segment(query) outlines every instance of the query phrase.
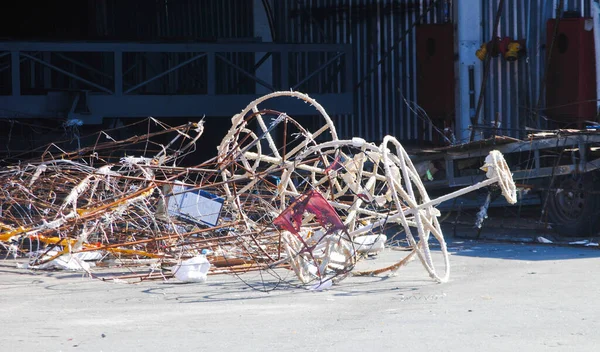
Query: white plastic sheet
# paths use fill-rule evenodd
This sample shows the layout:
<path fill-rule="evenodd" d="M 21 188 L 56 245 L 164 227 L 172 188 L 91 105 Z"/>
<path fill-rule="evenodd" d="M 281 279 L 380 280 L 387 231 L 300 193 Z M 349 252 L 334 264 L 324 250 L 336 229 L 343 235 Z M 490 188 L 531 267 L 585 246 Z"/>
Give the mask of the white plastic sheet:
<path fill-rule="evenodd" d="M 179 280 L 185 282 L 206 282 L 208 272 L 211 266 L 205 255 L 200 255 L 184 261 L 172 267 L 173 272 L 175 277 Z"/>

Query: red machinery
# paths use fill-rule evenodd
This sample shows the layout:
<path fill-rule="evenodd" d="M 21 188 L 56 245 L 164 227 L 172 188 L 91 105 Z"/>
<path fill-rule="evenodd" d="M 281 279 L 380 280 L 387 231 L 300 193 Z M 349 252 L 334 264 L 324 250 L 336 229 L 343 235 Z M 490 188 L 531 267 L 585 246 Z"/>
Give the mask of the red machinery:
<path fill-rule="evenodd" d="M 594 41 L 592 20 L 588 18 L 565 18 L 558 20 L 552 19 L 547 22 L 547 45 L 549 65 L 546 83 L 546 114 L 551 120 L 556 121 L 565 127 L 574 127 L 583 128 L 585 120 L 596 120 L 597 115 L 596 94 L 596 74 Z M 555 37 L 555 27 L 558 22 L 558 30 Z"/>

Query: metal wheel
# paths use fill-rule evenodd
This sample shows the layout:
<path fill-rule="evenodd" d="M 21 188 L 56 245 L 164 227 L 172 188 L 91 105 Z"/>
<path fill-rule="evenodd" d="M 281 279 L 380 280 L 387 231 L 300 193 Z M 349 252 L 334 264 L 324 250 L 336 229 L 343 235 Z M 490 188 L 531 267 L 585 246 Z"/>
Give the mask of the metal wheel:
<path fill-rule="evenodd" d="M 600 204 L 600 195 L 595 192 L 599 190 L 598 182 L 595 182 L 591 173 L 577 176 L 568 176 L 558 181 L 556 191 L 551 191 L 547 194 L 548 200 L 547 206 L 549 219 L 552 223 L 555 230 L 561 235 L 573 237 L 578 237 L 591 236 L 598 232 Z"/>

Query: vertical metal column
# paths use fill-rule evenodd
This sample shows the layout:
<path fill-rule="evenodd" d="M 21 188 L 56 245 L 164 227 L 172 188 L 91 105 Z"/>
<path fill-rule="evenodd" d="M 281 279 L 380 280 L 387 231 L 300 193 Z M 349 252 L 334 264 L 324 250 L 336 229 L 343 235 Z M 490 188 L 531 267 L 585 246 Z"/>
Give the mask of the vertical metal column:
<path fill-rule="evenodd" d="M 263 5 L 263 1 L 259 0 L 253 0 L 253 11 L 254 37 L 261 38 L 261 42 L 272 42 L 273 40 L 267 16 L 266 10 Z M 273 66 L 272 57 L 270 57 L 255 70 L 255 76 L 272 86 L 273 84 Z M 270 90 L 266 87 L 256 82 L 255 87 L 255 94 L 263 94 L 270 93 Z M 259 62 L 266 53 L 262 52 L 257 52 L 255 55 L 255 64 Z M 283 56 L 288 54 L 282 53 Z"/>
<path fill-rule="evenodd" d="M 46 89 L 50 89 L 52 86 L 52 75 L 51 70 L 49 67 L 45 66 L 44 68 L 43 66 L 43 87 Z M 42 56 L 43 61 L 47 62 L 47 63 L 51 64 L 51 57 L 52 53 L 50 52 L 44 52 L 43 51 Z"/>
<path fill-rule="evenodd" d="M 289 56 L 289 52 L 285 51 L 287 52 L 281 52 L 280 55 L 280 85 L 279 89 L 282 90 L 288 90 L 290 87 L 288 74 Z"/>
<path fill-rule="evenodd" d="M 20 96 L 21 92 L 20 71 L 20 53 L 17 51 L 12 51 L 11 54 L 11 71 L 12 93 L 13 96 Z"/>
<path fill-rule="evenodd" d="M 120 51 L 114 51 L 114 85 L 115 83 L 114 91 L 115 96 L 121 96 L 123 93 L 123 73 L 122 52 Z"/>
<path fill-rule="evenodd" d="M 457 75 L 456 120 L 456 129 L 455 133 L 458 140 L 463 141 L 468 141 L 470 133 L 469 128 L 471 123 L 470 118 L 473 113 L 470 108 L 470 97 L 469 76 L 469 66 L 472 66 L 475 82 L 480 82 L 482 73 L 482 65 L 475 53 L 482 43 L 482 21 L 481 0 L 475 1 L 459 1 L 455 2 L 455 16 L 457 27 L 457 42 L 458 60 L 456 68 Z M 479 86 L 475 83 L 475 96 L 479 95 Z"/>
<path fill-rule="evenodd" d="M 208 52 L 207 55 L 207 95 L 215 95 L 216 93 L 216 52 Z"/>

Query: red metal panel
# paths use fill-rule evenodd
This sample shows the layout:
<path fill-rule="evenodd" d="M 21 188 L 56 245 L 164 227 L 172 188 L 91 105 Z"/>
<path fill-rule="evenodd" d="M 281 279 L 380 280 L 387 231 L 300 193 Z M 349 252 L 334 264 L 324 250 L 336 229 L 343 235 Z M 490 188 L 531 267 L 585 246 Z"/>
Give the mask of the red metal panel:
<path fill-rule="evenodd" d="M 438 128 L 450 127 L 454 125 L 455 118 L 455 85 L 454 62 L 454 29 L 451 23 L 445 24 L 428 24 L 416 26 L 417 88 L 417 102 L 422 107 Z M 434 133 L 434 142 L 439 137 Z"/>
<path fill-rule="evenodd" d="M 596 75 L 594 41 L 591 19 L 585 18 L 569 18 L 560 20 L 557 34 L 550 54 L 546 91 L 546 113 L 550 119 L 571 125 L 581 127 L 584 120 L 595 120 L 597 115 L 596 102 Z M 556 20 L 552 19 L 547 22 L 547 47 L 549 51 L 553 39 Z"/>

